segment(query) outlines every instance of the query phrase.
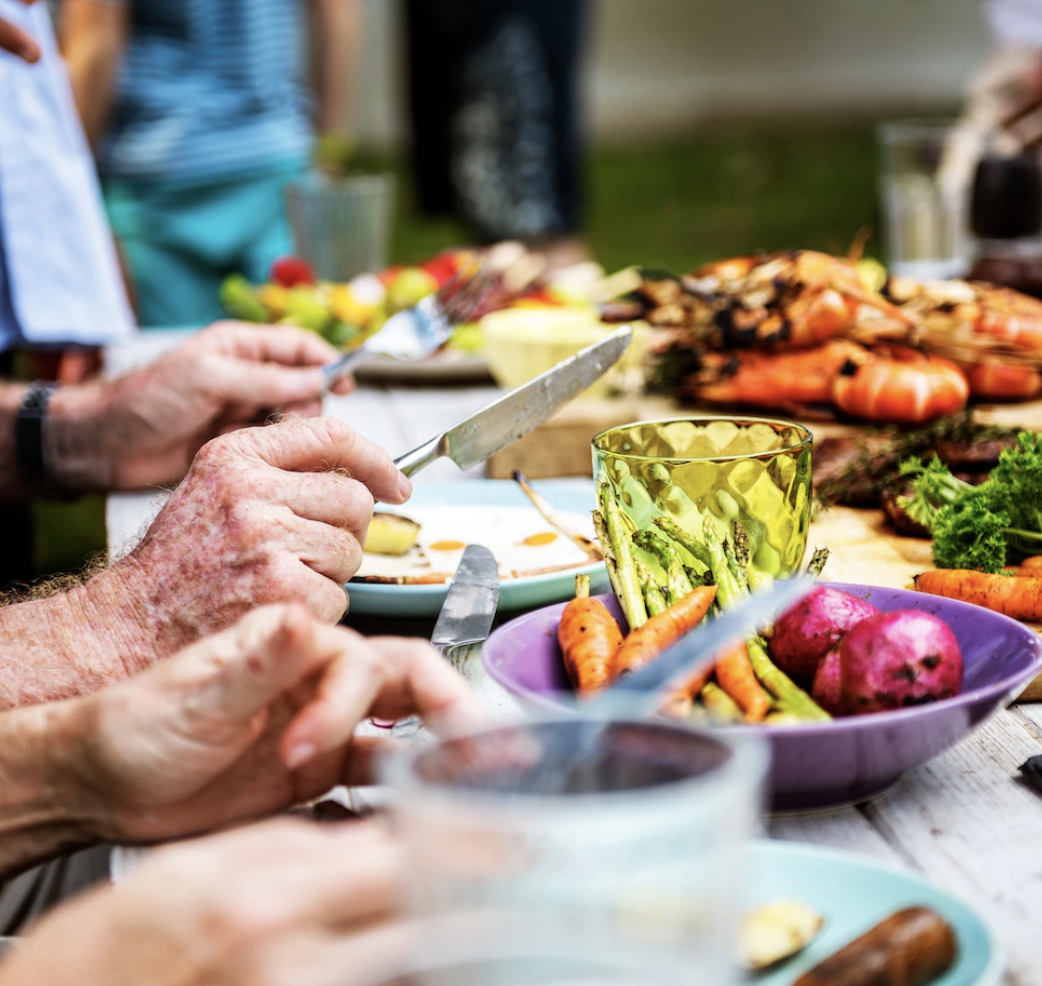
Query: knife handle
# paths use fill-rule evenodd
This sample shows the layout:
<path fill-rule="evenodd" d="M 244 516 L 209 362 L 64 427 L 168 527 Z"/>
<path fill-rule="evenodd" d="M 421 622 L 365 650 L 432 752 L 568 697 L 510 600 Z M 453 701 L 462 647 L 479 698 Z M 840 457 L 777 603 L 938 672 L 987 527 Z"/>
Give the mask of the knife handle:
<path fill-rule="evenodd" d="M 442 436 L 438 436 L 415 449 L 395 459 L 395 464 L 403 474 L 409 477 L 439 458 L 442 454 L 440 446 Z"/>

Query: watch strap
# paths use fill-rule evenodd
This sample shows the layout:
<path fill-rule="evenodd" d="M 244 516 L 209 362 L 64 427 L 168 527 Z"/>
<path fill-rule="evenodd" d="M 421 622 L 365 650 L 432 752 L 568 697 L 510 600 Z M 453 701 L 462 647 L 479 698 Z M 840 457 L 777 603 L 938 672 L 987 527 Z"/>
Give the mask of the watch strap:
<path fill-rule="evenodd" d="M 34 492 L 49 491 L 50 481 L 46 458 L 44 429 L 51 395 L 59 384 L 51 382 L 38 381 L 31 384 L 19 408 L 15 422 L 15 447 L 16 461 L 24 479 Z"/>

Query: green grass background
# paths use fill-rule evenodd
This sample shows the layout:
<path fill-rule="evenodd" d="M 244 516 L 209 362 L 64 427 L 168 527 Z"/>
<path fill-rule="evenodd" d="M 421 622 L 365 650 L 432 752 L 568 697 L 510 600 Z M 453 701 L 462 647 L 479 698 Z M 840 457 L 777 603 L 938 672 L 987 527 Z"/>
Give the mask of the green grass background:
<path fill-rule="evenodd" d="M 787 130 L 750 126 L 658 145 L 593 151 L 587 164 L 586 234 L 594 255 L 609 271 L 635 263 L 682 272 L 701 262 L 761 250 L 808 247 L 843 253 L 862 227 L 878 228 L 875 177 L 877 172 L 871 123 L 862 123 L 843 128 L 815 127 Z M 73 504 L 46 504 L 37 506 L 37 568 L 40 575 L 78 569 L 88 554 L 105 548 L 103 497 L 91 496 Z M 468 230 L 453 220 L 429 220 L 417 215 L 411 201 L 407 169 L 402 158 L 364 153 L 358 164 L 366 170 L 393 170 L 401 177 L 401 194 L 392 243 L 392 262 L 418 262 L 449 245 L 468 242 Z M 878 233 L 869 240 L 868 254 L 882 254 Z"/>

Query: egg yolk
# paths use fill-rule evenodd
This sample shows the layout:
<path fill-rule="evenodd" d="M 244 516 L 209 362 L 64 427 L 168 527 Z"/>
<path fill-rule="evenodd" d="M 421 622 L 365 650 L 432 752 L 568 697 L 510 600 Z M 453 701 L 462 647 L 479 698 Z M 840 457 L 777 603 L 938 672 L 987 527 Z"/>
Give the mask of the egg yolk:
<path fill-rule="evenodd" d="M 467 546 L 463 542 L 451 540 L 435 542 L 429 545 L 429 550 L 440 551 L 452 551 L 464 549 Z"/>
<path fill-rule="evenodd" d="M 557 533 L 547 531 L 534 534 L 527 537 L 521 542 L 525 546 L 530 546 L 534 547 L 549 544 L 556 540 L 558 537 Z"/>

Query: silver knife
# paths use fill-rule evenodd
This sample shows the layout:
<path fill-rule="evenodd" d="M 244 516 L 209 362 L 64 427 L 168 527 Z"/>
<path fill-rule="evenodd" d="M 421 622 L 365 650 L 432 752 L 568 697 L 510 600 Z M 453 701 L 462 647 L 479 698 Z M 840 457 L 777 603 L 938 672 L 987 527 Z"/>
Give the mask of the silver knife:
<path fill-rule="evenodd" d="M 631 328 L 624 326 L 594 344 L 587 347 L 424 444 L 396 459 L 394 464 L 409 477 L 442 456 L 450 457 L 462 470 L 481 464 L 492 455 L 523 437 L 550 418 L 559 408 L 595 382 L 624 354 L 632 338 Z"/>
<path fill-rule="evenodd" d="M 443 653 L 451 647 L 483 642 L 489 634 L 497 610 L 499 591 L 499 578 L 498 565 L 491 551 L 480 545 L 469 545 L 465 550 L 448 590 L 431 638 L 431 644 Z"/>
<path fill-rule="evenodd" d="M 490 632 L 497 608 L 499 593 L 499 576 L 498 565 L 491 551 L 482 545 L 467 545 L 445 597 L 431 639 L 431 644 L 444 654 L 453 647 L 484 642 Z M 418 732 L 422 724 L 419 716 L 413 716 L 395 723 L 390 733 L 396 739 L 409 739 Z"/>

